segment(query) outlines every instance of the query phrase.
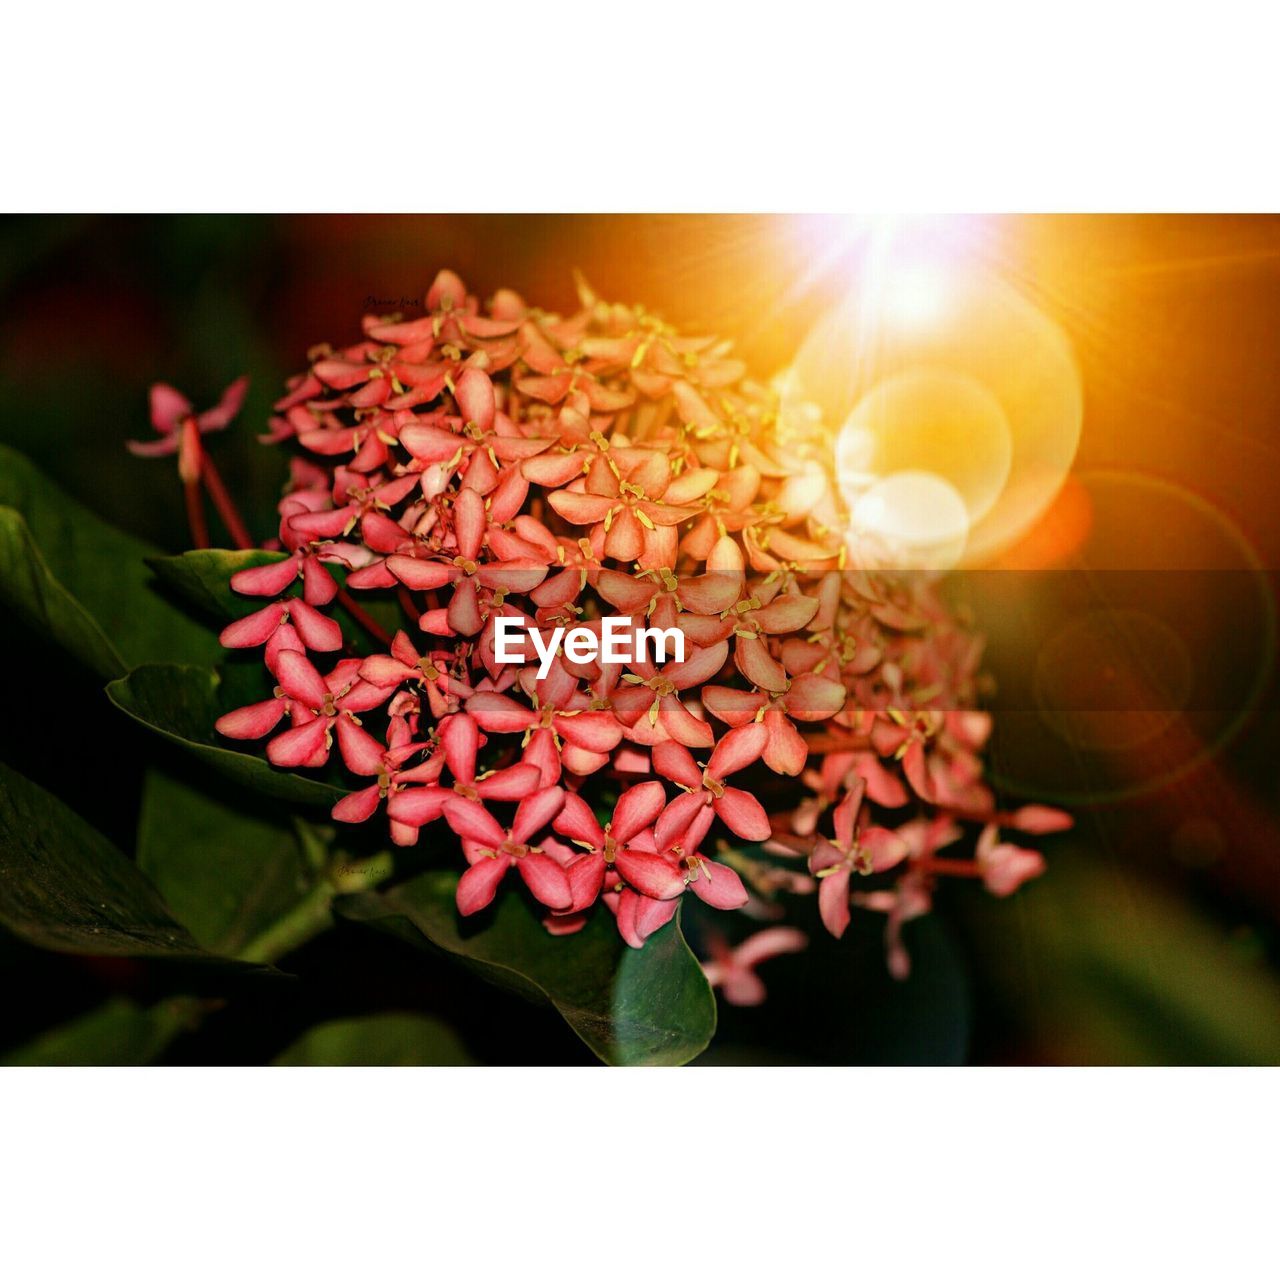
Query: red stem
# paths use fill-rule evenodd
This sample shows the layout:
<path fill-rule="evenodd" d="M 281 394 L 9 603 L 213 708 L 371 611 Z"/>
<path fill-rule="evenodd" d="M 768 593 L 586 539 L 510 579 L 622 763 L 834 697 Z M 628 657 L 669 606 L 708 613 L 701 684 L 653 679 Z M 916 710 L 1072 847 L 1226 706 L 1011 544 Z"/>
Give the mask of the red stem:
<path fill-rule="evenodd" d="M 398 590 L 398 598 L 407 615 L 411 618 L 414 623 L 418 623 L 420 616 L 420 612 L 415 604 L 409 591 L 405 586 L 401 585 Z"/>
<path fill-rule="evenodd" d="M 976 862 L 970 860 L 927 858 L 915 863 L 915 866 L 933 874 L 976 878 L 982 876 L 982 871 Z"/>
<path fill-rule="evenodd" d="M 183 484 L 188 523 L 194 544 L 197 549 L 207 549 L 210 545 L 207 525 L 198 478 Z"/>
<path fill-rule="evenodd" d="M 206 451 L 202 451 L 201 477 L 207 490 L 236 546 L 240 549 L 252 549 L 254 544 L 228 492 L 212 459 Z"/>
<path fill-rule="evenodd" d="M 345 588 L 341 588 L 338 592 L 336 598 L 347 611 L 354 621 L 368 632 L 378 643 L 389 646 L 392 638 L 378 623 L 355 602 Z"/>

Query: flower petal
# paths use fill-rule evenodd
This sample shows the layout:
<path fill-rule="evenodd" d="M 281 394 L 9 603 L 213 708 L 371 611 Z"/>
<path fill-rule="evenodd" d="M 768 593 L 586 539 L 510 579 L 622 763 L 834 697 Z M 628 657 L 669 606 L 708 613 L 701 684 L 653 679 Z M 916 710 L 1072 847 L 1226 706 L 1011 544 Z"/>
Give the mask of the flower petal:
<path fill-rule="evenodd" d="M 455 397 L 464 418 L 473 423 L 482 431 L 488 431 L 493 423 L 495 411 L 495 401 L 493 385 L 488 375 L 481 369 L 470 367 L 463 372 L 456 385 Z"/>
<path fill-rule="evenodd" d="M 330 692 L 323 677 L 305 655 L 291 650 L 286 650 L 279 655 L 275 669 L 275 675 L 281 686 L 288 695 L 314 710 L 320 710 Z"/>
<path fill-rule="evenodd" d="M 565 793 L 560 787 L 551 787 L 525 796 L 519 803 L 511 828 L 511 839 L 520 844 L 527 844 L 537 832 L 550 824 L 563 805 Z"/>
<path fill-rule="evenodd" d="M 676 898 L 684 891 L 684 880 L 680 869 L 672 862 L 660 855 L 621 849 L 615 854 L 615 867 L 627 882 L 635 889 L 647 897 L 663 900 Z"/>
<path fill-rule="evenodd" d="M 328 751 L 326 740 L 328 717 L 316 716 L 310 721 L 297 726 L 274 738 L 267 746 L 267 757 L 272 764 L 285 768 L 316 767 L 327 759 Z"/>
<path fill-rule="evenodd" d="M 244 595 L 263 596 L 279 595 L 289 587 L 297 576 L 299 566 L 297 557 L 290 556 L 276 563 L 267 564 L 240 571 L 232 575 L 229 581 L 232 590 Z"/>
<path fill-rule="evenodd" d="M 819 910 L 823 924 L 834 937 L 840 938 L 847 928 L 851 918 L 849 895 L 849 870 L 842 867 L 819 881 Z"/>
<path fill-rule="evenodd" d="M 436 820 L 442 815 L 444 803 L 455 795 L 451 789 L 439 786 L 407 788 L 391 795 L 388 801 L 388 815 L 393 821 L 417 828 Z"/>
<path fill-rule="evenodd" d="M 381 798 L 380 787 L 376 784 L 346 795 L 334 805 L 331 811 L 331 817 L 336 821 L 348 823 L 359 823 L 367 820 L 376 812 Z"/>
<path fill-rule="evenodd" d="M 685 834 L 693 820 L 707 803 L 708 794 L 701 787 L 676 797 L 664 810 L 657 820 L 655 831 L 655 838 L 660 848 L 669 849 Z"/>
<path fill-rule="evenodd" d="M 547 855 L 540 852 L 531 852 L 516 860 L 517 870 L 535 898 L 553 910 L 567 910 L 573 907 L 574 899 L 568 878 L 564 870 Z"/>
<path fill-rule="evenodd" d="M 156 383 L 150 389 L 149 397 L 151 422 L 156 431 L 164 435 L 169 435 L 174 431 L 179 421 L 193 412 L 193 405 L 184 395 L 168 384 Z"/>
<path fill-rule="evenodd" d="M 698 861 L 698 875 L 690 883 L 690 887 L 701 900 L 718 909 L 733 910 L 744 906 L 748 900 L 748 894 L 736 872 L 725 864 L 701 857 Z"/>
<path fill-rule="evenodd" d="M 611 832 L 616 840 L 623 844 L 630 841 L 640 832 L 654 823 L 663 810 L 666 800 L 665 790 L 660 782 L 650 781 L 632 786 L 623 792 L 615 807 L 611 824 Z"/>
<path fill-rule="evenodd" d="M 257 611 L 228 625 L 220 632 L 219 641 L 226 648 L 253 648 L 265 643 L 279 625 L 288 608 L 283 601 L 276 601 Z"/>
<path fill-rule="evenodd" d="M 846 690 L 843 684 L 816 674 L 810 673 L 796 676 L 783 700 L 788 712 L 794 719 L 813 722 L 828 720 L 842 709 L 846 700 Z"/>
<path fill-rule="evenodd" d="M 335 620 L 321 613 L 304 600 L 294 599 L 289 602 L 289 613 L 290 619 L 299 636 L 308 649 L 320 652 L 332 652 L 342 649 L 341 628 Z"/>
<path fill-rule="evenodd" d="M 384 746 L 346 714 L 337 717 L 336 727 L 339 750 L 345 765 L 354 773 L 361 776 L 376 776 L 383 767 Z"/>
<path fill-rule="evenodd" d="M 764 723 L 754 722 L 729 730 L 720 740 L 707 763 L 707 774 L 717 779 L 723 779 L 755 762 L 763 753 L 770 734 Z"/>
<path fill-rule="evenodd" d="M 558 490 L 548 495 L 548 502 L 555 511 L 570 523 L 579 525 L 592 524 L 602 521 L 617 504 L 616 499 L 592 494 L 581 493 L 565 490 Z"/>
<path fill-rule="evenodd" d="M 537 713 L 506 695 L 487 691 L 482 691 L 472 695 L 467 701 L 467 712 L 481 728 L 490 733 L 521 733 L 539 723 Z"/>
<path fill-rule="evenodd" d="M 493 900 L 500 882 L 512 861 L 508 855 L 499 855 L 495 857 L 482 857 L 475 862 L 460 877 L 456 892 L 456 903 L 461 916 L 469 916 L 489 906 Z"/>
<path fill-rule="evenodd" d="M 489 850 L 497 850 L 507 839 L 507 834 L 483 805 L 469 799 L 459 797 L 445 801 L 444 816 L 451 829 L 462 838 L 471 840 Z"/>
<path fill-rule="evenodd" d="M 763 807 L 755 796 L 739 788 L 726 787 L 722 795 L 714 799 L 712 803 L 715 812 L 735 834 L 746 840 L 762 842 L 770 838 L 771 832 L 770 821 Z"/>
<path fill-rule="evenodd" d="M 702 772 L 688 748 L 681 744 L 673 741 L 665 741 L 655 745 L 652 754 L 652 763 L 655 772 L 679 785 L 694 791 L 700 791 L 702 786 Z"/>
<path fill-rule="evenodd" d="M 570 839 L 587 844 L 593 849 L 602 849 L 604 844 L 604 832 L 588 804 L 577 793 L 566 793 L 562 807 L 554 820 L 554 830 Z"/>
<path fill-rule="evenodd" d="M 282 698 L 272 698 L 265 701 L 243 707 L 220 716 L 215 723 L 215 730 L 224 736 L 239 740 L 256 739 L 264 736 L 277 726 L 286 709 L 286 701 Z"/>

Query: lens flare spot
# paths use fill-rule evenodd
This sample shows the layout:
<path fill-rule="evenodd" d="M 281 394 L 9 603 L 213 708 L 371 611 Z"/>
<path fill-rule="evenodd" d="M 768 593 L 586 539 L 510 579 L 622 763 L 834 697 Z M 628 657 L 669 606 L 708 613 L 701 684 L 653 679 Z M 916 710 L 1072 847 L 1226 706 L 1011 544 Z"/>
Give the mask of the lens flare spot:
<path fill-rule="evenodd" d="M 840 485 L 852 505 L 871 478 L 906 471 L 926 471 L 946 481 L 961 496 L 971 525 L 990 512 L 1009 478 L 1013 448 L 1009 424 L 999 401 L 972 377 L 945 369 L 924 368 L 908 371 L 881 382 L 862 398 L 836 440 L 836 464 Z"/>
<path fill-rule="evenodd" d="M 884 285 L 882 302 L 886 320 L 899 329 L 919 329 L 938 323 L 947 313 L 950 296 L 944 271 L 933 263 L 918 263 L 909 265 L 889 276 Z"/>
<path fill-rule="evenodd" d="M 939 570 L 951 569 L 963 556 L 969 524 L 967 509 L 958 491 L 942 477 L 923 471 L 902 471 L 875 482 L 863 492 L 851 506 L 851 540 L 855 562 L 893 568 Z"/>
<path fill-rule="evenodd" d="M 988 405 L 980 413 L 971 393 L 955 415 L 977 414 L 974 453 L 982 462 L 982 473 L 968 480 L 970 460 L 895 455 L 885 464 L 918 468 L 942 476 L 962 493 L 971 521 L 966 540 L 965 564 L 984 564 L 1019 540 L 1051 504 L 1067 476 L 1079 442 L 1083 404 L 1079 374 L 1070 344 L 1060 327 L 1013 285 L 980 268 L 931 259 L 920 264 L 891 255 L 867 255 L 847 297 L 812 328 L 780 383 L 783 421 L 828 424 L 834 450 L 839 430 L 880 387 L 923 370 L 946 372 L 999 405 L 1009 450 L 1008 467 L 1002 465 L 1003 446 Z M 851 475 L 862 469 L 866 482 L 887 475 L 876 458 L 885 434 L 859 419 L 840 442 L 842 468 Z M 927 445 L 928 430 L 922 427 L 903 432 L 903 451 Z M 894 417 L 901 417 L 911 398 L 892 393 L 888 402 Z M 947 439 L 949 429 L 939 432 L 948 454 L 961 451 Z"/>

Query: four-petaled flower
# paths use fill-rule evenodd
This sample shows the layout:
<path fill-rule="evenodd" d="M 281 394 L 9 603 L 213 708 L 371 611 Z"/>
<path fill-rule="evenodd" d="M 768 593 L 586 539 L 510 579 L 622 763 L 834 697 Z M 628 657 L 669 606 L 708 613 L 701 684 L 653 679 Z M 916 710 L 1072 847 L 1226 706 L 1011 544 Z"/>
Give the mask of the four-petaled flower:
<path fill-rule="evenodd" d="M 530 841 L 554 819 L 564 799 L 558 788 L 530 794 L 520 801 L 510 828 L 505 831 L 479 801 L 457 797 L 444 802 L 444 817 L 451 828 L 460 838 L 469 866 L 459 880 L 456 896 L 459 912 L 465 916 L 481 910 L 492 903 L 499 883 L 513 864 L 534 897 L 553 910 L 568 911 L 574 903 L 567 873 L 550 857 Z"/>
<path fill-rule="evenodd" d="M 765 960 L 784 954 L 799 952 L 807 946 L 808 940 L 803 932 L 793 927 L 773 926 L 756 932 L 736 947 L 730 948 L 715 934 L 709 940 L 710 958 L 702 964 L 704 972 L 712 988 L 719 988 L 726 1001 L 737 1006 L 753 1006 L 761 1004 L 766 996 L 765 986 L 755 971 L 756 967 Z"/>
<path fill-rule="evenodd" d="M 889 870 L 908 856 L 909 846 L 901 835 L 882 827 L 869 825 L 863 806 L 865 784 L 859 782 L 836 807 L 834 814 L 835 839 L 819 837 L 809 858 L 810 869 L 819 881 L 819 910 L 824 925 L 837 938 L 842 936 L 850 921 L 850 876 L 856 872 L 863 875 Z"/>

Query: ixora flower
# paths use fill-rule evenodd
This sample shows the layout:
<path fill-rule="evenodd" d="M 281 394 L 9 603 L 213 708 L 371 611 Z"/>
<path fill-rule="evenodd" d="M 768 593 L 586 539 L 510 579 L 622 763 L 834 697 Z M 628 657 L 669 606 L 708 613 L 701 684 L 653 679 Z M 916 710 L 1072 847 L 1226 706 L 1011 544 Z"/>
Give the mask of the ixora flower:
<path fill-rule="evenodd" d="M 200 547 L 210 546 L 199 491 L 202 482 L 217 507 L 235 544 L 243 549 L 251 546 L 252 542 L 222 482 L 219 472 L 202 445 L 203 434 L 225 430 L 239 413 L 249 387 L 248 378 L 242 376 L 231 383 L 213 408 L 196 413 L 191 403 L 183 394 L 167 384 L 157 383 L 150 389 L 150 420 L 159 438 L 152 441 L 127 441 L 127 448 L 138 457 L 156 457 L 177 454 L 179 473 L 183 483 L 194 541 Z"/>
<path fill-rule="evenodd" d="M 807 936 L 797 928 L 775 926 L 761 930 L 736 947 L 730 948 L 716 934 L 710 938 L 710 957 L 702 966 L 711 985 L 720 989 L 725 999 L 732 1004 L 742 1006 L 759 1005 L 766 997 L 766 990 L 763 982 L 755 971 L 759 964 L 770 958 L 803 950 L 808 944 Z"/>
<path fill-rule="evenodd" d="M 291 451 L 290 479 L 278 507 L 278 560 L 255 559 L 230 576 L 230 588 L 258 605 L 221 632 L 228 649 L 262 652 L 264 698 L 218 719 L 217 732 L 243 742 L 272 736 L 265 755 L 279 769 L 344 769 L 353 787 L 332 809 L 342 824 L 384 821 L 405 859 L 453 862 L 458 912 L 482 917 L 499 893 L 528 893 L 553 938 L 575 933 L 603 909 L 629 947 L 642 948 L 692 895 L 705 907 L 777 919 L 781 891 L 796 895 L 792 917 L 732 945 L 708 928 L 707 978 L 736 1004 L 765 998 L 756 965 L 805 945 L 805 921 L 845 935 L 856 907 L 886 914 L 889 968 L 909 972 L 903 925 L 927 911 L 943 878 L 964 876 L 1003 897 L 1046 870 L 1041 853 L 1001 840 L 1001 829 L 1042 836 L 1071 825 L 1067 815 L 1036 805 L 1001 814 L 981 772 L 991 718 L 975 706 L 981 641 L 953 615 L 925 576 L 884 572 L 850 534 L 833 477 L 833 424 L 781 417 L 777 398 L 711 337 L 681 335 L 644 309 L 607 305 L 584 286 L 569 315 L 536 309 L 505 289 L 484 306 L 451 271 L 439 273 L 420 316 L 364 316 L 361 339 L 336 349 L 324 344 L 277 402 L 264 442 Z M 202 441 L 231 423 L 246 393 L 241 379 L 203 414 L 172 387 L 152 389 L 156 441 L 129 446 L 143 456 L 177 454 L 196 543 L 207 546 L 199 488 L 209 491 L 238 547 L 251 547 Z M 340 627 L 337 612 L 372 637 L 373 653 Z M 773 855 L 807 859 L 807 874 L 781 870 Z"/>

